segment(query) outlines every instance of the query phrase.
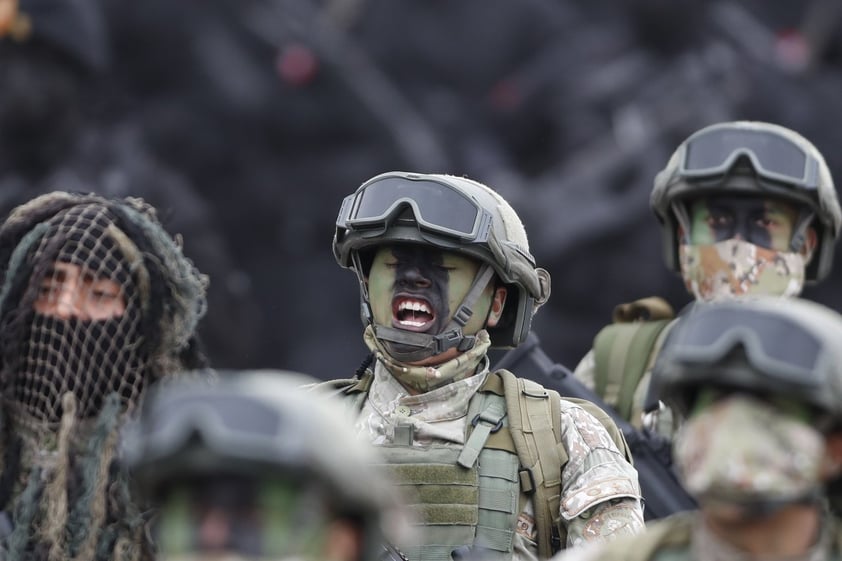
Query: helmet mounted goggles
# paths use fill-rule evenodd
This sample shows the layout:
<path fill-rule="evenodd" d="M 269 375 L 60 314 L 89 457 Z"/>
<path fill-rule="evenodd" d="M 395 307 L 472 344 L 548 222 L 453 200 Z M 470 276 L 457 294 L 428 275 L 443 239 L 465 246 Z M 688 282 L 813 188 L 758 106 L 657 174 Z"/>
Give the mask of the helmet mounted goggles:
<path fill-rule="evenodd" d="M 406 175 L 401 177 L 386 177 L 375 179 L 344 199 L 336 223 L 337 227 L 344 229 L 378 229 L 387 227 L 399 216 L 406 205 L 412 208 L 413 220 L 422 231 L 458 239 L 464 242 L 486 243 L 490 234 L 492 215 L 476 201 L 443 181 Z"/>
<path fill-rule="evenodd" d="M 655 178 L 649 204 L 661 223 L 665 262 L 670 269 L 681 273 L 677 234 L 683 202 L 706 196 L 743 194 L 780 199 L 794 203 L 799 209 L 799 221 L 804 228 L 815 227 L 817 235 L 817 245 L 806 269 L 806 281 L 813 282 L 826 278 L 833 261 L 833 249 L 842 221 L 842 213 L 829 169 L 820 152 L 811 142 L 795 131 L 776 124 L 757 121 L 733 121 L 710 125 L 692 134 L 678 146 L 665 167 Z M 800 239 L 792 238 L 792 248 L 798 248 Z M 750 168 L 750 175 L 741 170 L 741 163 Z"/>
<path fill-rule="evenodd" d="M 834 412 L 839 408 L 835 403 L 840 398 L 833 393 L 834 362 L 836 358 L 826 342 L 798 321 L 773 310 L 754 307 L 745 303 L 730 302 L 699 305 L 679 320 L 679 324 L 668 337 L 654 372 L 660 394 L 685 409 L 691 404 L 681 402 L 687 398 L 686 389 L 709 384 L 765 394 L 785 394 L 804 401 L 827 412 Z M 729 360 L 737 350 L 741 350 L 747 367 L 740 367 L 738 372 L 727 366 Z"/>
<path fill-rule="evenodd" d="M 820 180 L 819 173 L 820 164 L 816 157 L 791 139 L 773 129 L 736 128 L 732 126 L 714 126 L 701 130 L 686 140 L 676 174 L 683 179 L 697 179 L 722 175 L 728 172 L 740 157 L 747 157 L 758 175 L 764 179 L 786 183 L 810 190 L 818 189 Z"/>
<path fill-rule="evenodd" d="M 385 245 L 407 243 L 427 245 L 467 256 L 484 264 L 474 281 L 482 287 L 487 283 L 492 270 L 508 289 L 504 318 L 497 326 L 487 328 L 494 346 L 513 346 L 522 342 L 529 330 L 533 314 L 548 298 L 550 290 L 549 273 L 536 266 L 534 257 L 530 254 L 525 230 L 513 208 L 492 189 L 468 178 L 449 175 L 392 171 L 370 178 L 343 200 L 336 222 L 333 243 L 333 254 L 339 264 L 356 272 L 361 290 L 363 324 L 369 325 L 371 321 L 367 295 L 366 278 L 374 250 Z M 448 339 L 447 346 L 463 346 L 457 338 Z M 463 302 L 464 307 L 470 308 L 473 302 Z M 386 326 L 379 326 L 382 335 Z"/>

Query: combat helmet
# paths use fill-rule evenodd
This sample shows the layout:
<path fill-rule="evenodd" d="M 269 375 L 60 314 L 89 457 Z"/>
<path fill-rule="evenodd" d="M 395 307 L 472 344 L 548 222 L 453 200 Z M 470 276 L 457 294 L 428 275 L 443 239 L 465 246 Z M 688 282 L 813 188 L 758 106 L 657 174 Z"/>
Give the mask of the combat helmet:
<path fill-rule="evenodd" d="M 834 247 L 842 222 L 842 214 L 830 171 L 822 155 L 812 143 L 796 132 L 776 124 L 754 121 L 735 121 L 711 125 L 692 134 L 678 146 L 664 169 L 657 174 L 649 203 L 661 224 L 665 262 L 670 269 L 679 272 L 676 208 L 677 203 L 701 196 L 720 194 L 760 194 L 783 199 L 805 209 L 805 219 L 812 218 L 812 225 L 817 229 L 817 246 L 813 258 L 806 268 L 806 280 L 816 282 L 827 276 L 832 265 Z M 804 239 L 797 234 L 792 241 L 793 248 L 799 248 Z"/>
<path fill-rule="evenodd" d="M 550 275 L 545 269 L 536 267 L 535 258 L 530 254 L 526 231 L 515 211 L 501 196 L 487 186 L 467 178 L 441 174 L 421 174 L 395 171 L 381 174 L 363 183 L 355 192 L 344 199 L 338 215 L 333 242 L 334 257 L 341 266 L 355 271 L 361 284 L 362 312 L 364 324 L 372 323 L 365 282 L 375 250 L 380 246 L 396 243 L 418 243 L 461 254 L 478 260 L 485 265 L 478 273 L 472 289 L 443 333 L 434 336 L 414 333 L 396 333 L 396 337 L 414 337 L 412 342 L 402 341 L 422 347 L 432 344 L 440 351 L 455 347 L 465 350 L 473 344 L 460 331 L 472 312 L 471 292 L 478 293 L 487 283 L 493 271 L 509 291 L 502 319 L 496 327 L 488 328 L 493 347 L 515 347 L 527 337 L 535 311 L 548 299 L 550 292 Z M 378 334 L 390 330 L 384 326 L 374 326 Z"/>
<path fill-rule="evenodd" d="M 122 459 L 142 497 L 154 502 L 162 498 L 172 484 L 212 475 L 237 475 L 257 481 L 264 476 L 275 476 L 301 486 L 313 485 L 322 491 L 333 512 L 360 522 L 363 532 L 363 551 L 360 559 L 380 559 L 383 551 L 384 540 L 404 539 L 408 530 L 407 519 L 391 486 L 379 471 L 369 468 L 377 463 L 375 450 L 357 437 L 347 410 L 333 400 L 334 396 L 304 389 L 316 379 L 300 373 L 280 370 L 222 371 L 207 377 L 203 371 L 188 373 L 161 384 L 151 393 L 136 419 L 127 425 L 122 443 Z"/>
<path fill-rule="evenodd" d="M 825 306 L 800 298 L 777 298 L 773 296 L 758 296 L 735 300 L 697 303 L 681 316 L 665 342 L 653 370 L 653 378 L 657 383 L 659 397 L 685 415 L 691 410 L 697 390 L 702 386 L 711 386 L 769 396 L 785 396 L 799 400 L 810 407 L 832 426 L 842 423 L 842 316 Z"/>

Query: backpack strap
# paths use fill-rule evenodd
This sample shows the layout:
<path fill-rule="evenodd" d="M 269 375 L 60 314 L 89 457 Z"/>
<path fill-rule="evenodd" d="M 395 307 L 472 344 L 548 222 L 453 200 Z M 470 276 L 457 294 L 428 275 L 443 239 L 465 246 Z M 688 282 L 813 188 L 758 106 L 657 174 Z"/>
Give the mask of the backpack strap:
<path fill-rule="evenodd" d="M 531 380 L 517 377 L 507 370 L 500 370 L 495 373 L 502 379 L 508 415 L 509 430 L 522 467 L 520 474 L 523 493 L 532 496 L 535 512 L 539 558 L 549 558 L 566 543 L 566 531 L 560 520 L 561 474 L 563 465 L 570 459 L 561 443 L 561 407 L 559 394 L 542 386 Z"/>
<path fill-rule="evenodd" d="M 596 336 L 594 342 L 595 378 L 595 392 L 615 407 L 623 418 L 631 421 L 631 417 L 636 389 L 650 365 L 652 356 L 662 331 L 673 321 L 674 315 L 672 307 L 662 298 L 652 297 L 617 306 L 614 311 L 614 323 L 603 328 Z"/>

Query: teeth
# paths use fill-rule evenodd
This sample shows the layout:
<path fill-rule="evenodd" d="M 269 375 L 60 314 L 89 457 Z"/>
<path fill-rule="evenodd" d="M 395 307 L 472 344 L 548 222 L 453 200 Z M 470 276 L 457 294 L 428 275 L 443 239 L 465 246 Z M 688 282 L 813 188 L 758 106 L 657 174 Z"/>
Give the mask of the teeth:
<path fill-rule="evenodd" d="M 430 314 L 431 312 L 427 305 L 421 302 L 415 301 L 404 301 L 399 304 L 399 310 L 407 310 L 424 312 Z"/>
<path fill-rule="evenodd" d="M 400 321 L 400 324 L 403 325 L 415 327 L 421 327 L 425 325 L 425 322 L 422 322 L 410 320 L 403 320 L 405 321 Z"/>

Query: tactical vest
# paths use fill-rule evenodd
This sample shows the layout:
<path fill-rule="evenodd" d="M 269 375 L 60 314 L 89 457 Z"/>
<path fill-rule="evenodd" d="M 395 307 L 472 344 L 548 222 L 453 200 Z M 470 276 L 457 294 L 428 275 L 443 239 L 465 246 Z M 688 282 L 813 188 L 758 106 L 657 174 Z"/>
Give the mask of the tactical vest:
<path fill-rule="evenodd" d="M 650 297 L 615 307 L 612 324 L 605 327 L 595 336 L 593 347 L 595 368 L 594 377 L 594 391 L 628 421 L 639 427 L 639 419 L 632 419 L 635 397 L 644 375 L 651 370 L 661 345 L 675 317 L 672 307 L 662 298 Z"/>
<path fill-rule="evenodd" d="M 396 425 L 394 444 L 377 447 L 387 464 L 383 468 L 391 472 L 412 502 L 410 507 L 423 527 L 421 545 L 405 549 L 411 561 L 450 561 L 453 550 L 472 546 L 482 550 L 484 560 L 512 559 L 516 519 L 530 497 L 534 505 L 539 557 L 548 558 L 566 544 L 566 531 L 560 517 L 561 472 L 569 457 L 561 441 L 561 399 L 559 394 L 527 379 L 518 378 L 504 369 L 490 374 L 470 403 L 468 433 L 463 447 L 441 446 L 413 447 L 412 425 Z M 374 376 L 369 369 L 359 380 L 338 380 L 322 383 L 350 399 L 355 412 L 361 409 Z M 619 448 L 630 462 L 631 455 L 623 435 L 603 411 L 585 400 L 567 400 L 577 403 L 605 424 Z"/>

